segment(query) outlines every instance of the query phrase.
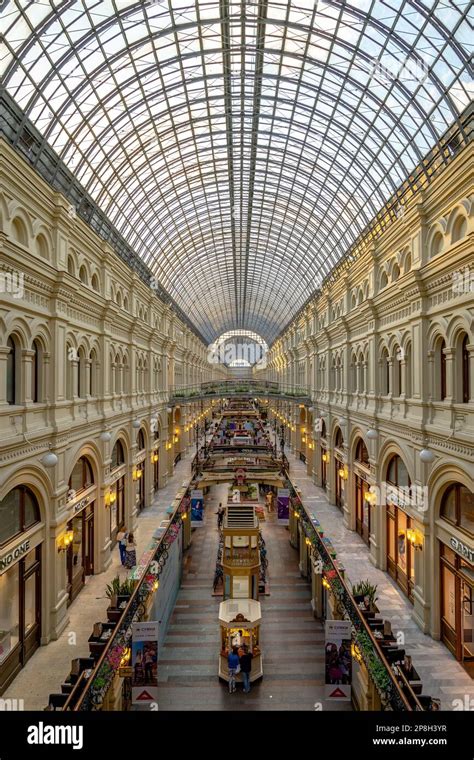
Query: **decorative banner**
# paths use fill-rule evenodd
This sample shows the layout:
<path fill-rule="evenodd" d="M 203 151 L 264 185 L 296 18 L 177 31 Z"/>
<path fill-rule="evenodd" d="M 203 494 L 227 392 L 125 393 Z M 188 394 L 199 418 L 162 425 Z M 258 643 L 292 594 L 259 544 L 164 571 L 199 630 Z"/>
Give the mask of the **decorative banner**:
<path fill-rule="evenodd" d="M 191 523 L 192 527 L 201 527 L 203 524 L 203 513 L 204 505 L 203 490 L 191 490 Z"/>
<path fill-rule="evenodd" d="M 132 679 L 132 704 L 145 705 L 158 701 L 158 686 L 157 671 L 158 651 L 159 623 L 154 621 L 134 623 L 132 627 L 132 657 L 131 664 L 133 672 Z"/>
<path fill-rule="evenodd" d="M 289 525 L 289 505 L 290 493 L 289 489 L 279 488 L 277 492 L 277 503 L 278 519 L 278 523 L 282 525 Z"/>
<path fill-rule="evenodd" d="M 351 649 L 351 622 L 346 620 L 326 620 L 325 627 L 325 694 L 327 699 L 346 701 L 351 699 L 352 664 Z"/>

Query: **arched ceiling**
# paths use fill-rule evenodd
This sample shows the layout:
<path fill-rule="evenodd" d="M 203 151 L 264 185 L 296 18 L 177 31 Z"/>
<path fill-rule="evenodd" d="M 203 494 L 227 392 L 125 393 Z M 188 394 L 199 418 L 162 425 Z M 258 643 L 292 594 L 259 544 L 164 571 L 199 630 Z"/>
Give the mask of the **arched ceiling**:
<path fill-rule="evenodd" d="M 466 0 L 352 0 L 292 0 L 288 2 L 157 0 L 150 2 L 75 0 L 0 0 L 1 70 L 8 91 L 209 342 L 228 329 L 254 330 L 271 343 L 398 187 L 466 107 L 472 94 L 472 71 L 469 67 L 473 38 Z"/>

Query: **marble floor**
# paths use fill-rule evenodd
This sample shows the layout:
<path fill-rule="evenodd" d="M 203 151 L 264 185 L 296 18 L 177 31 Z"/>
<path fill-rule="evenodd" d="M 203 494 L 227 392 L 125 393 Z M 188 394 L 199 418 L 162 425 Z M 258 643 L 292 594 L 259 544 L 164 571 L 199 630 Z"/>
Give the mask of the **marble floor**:
<path fill-rule="evenodd" d="M 226 484 L 213 488 L 206 509 L 206 524 L 193 532 L 192 545 L 186 554 L 183 581 L 159 661 L 159 710 L 290 710 L 307 711 L 323 709 L 350 710 L 348 703 L 326 703 L 324 699 L 324 634 L 321 624 L 313 617 L 310 604 L 310 585 L 299 576 L 297 552 L 289 544 L 287 529 L 277 524 L 274 515 L 262 524 L 269 562 L 270 595 L 261 598 L 262 616 L 261 642 L 265 677 L 254 685 L 249 696 L 239 691 L 231 696 L 217 677 L 219 641 L 218 610 L 220 598 L 211 596 L 218 537 L 215 514 L 219 501 L 226 502 Z M 313 484 L 301 462 L 289 452 L 292 480 L 301 490 L 305 503 L 319 520 L 330 538 L 346 568 L 350 582 L 368 578 L 378 585 L 378 605 L 382 614 L 391 620 L 393 630 L 404 632 L 406 648 L 423 680 L 424 692 L 440 698 L 443 709 L 453 709 L 453 700 L 467 701 L 474 698 L 474 681 L 441 643 L 422 633 L 412 618 L 412 607 L 389 576 L 371 564 L 366 545 L 358 535 L 344 527 L 340 510 L 329 504 L 324 491 Z M 38 650 L 2 697 L 23 700 L 24 710 L 42 710 L 47 703 L 49 693 L 58 691 L 73 658 L 88 655 L 88 640 L 93 623 L 104 618 L 108 602 L 104 588 L 116 574 L 125 575 L 117 548 L 111 565 L 105 573 L 87 578 L 86 586 L 68 610 L 69 622 L 59 639 Z M 194 450 L 190 450 L 176 468 L 166 487 L 159 491 L 152 505 L 138 517 L 138 557 L 144 551 L 178 489 L 189 476 Z"/>
<path fill-rule="evenodd" d="M 159 710 L 206 710 L 225 711 L 286 710 L 311 711 L 323 709 L 351 710 L 350 703 L 328 703 L 324 697 L 324 632 L 321 624 L 313 617 L 310 602 L 310 585 L 299 576 L 297 552 L 289 545 L 287 528 L 277 525 L 275 513 L 261 525 L 268 554 L 270 595 L 260 598 L 262 609 L 261 644 L 263 658 L 264 678 L 253 684 L 250 694 L 243 694 L 240 686 L 235 694 L 229 694 L 227 684 L 220 682 L 217 675 L 220 644 L 218 613 L 220 598 L 211 596 L 217 551 L 218 535 L 214 513 L 220 500 L 226 502 L 227 484 L 211 488 L 212 501 L 206 501 L 206 525 L 194 531 L 192 545 L 188 551 L 182 585 L 159 659 Z"/>
<path fill-rule="evenodd" d="M 369 558 L 368 548 L 359 534 L 344 527 L 341 512 L 336 506 L 329 504 L 325 491 L 315 485 L 307 474 L 305 465 L 293 455 L 287 453 L 290 463 L 290 475 L 293 482 L 301 491 L 305 505 L 314 516 L 320 521 L 325 533 L 330 539 L 346 570 L 346 577 L 353 583 L 367 579 L 378 586 L 378 598 L 377 605 L 382 616 L 392 621 L 392 631 L 403 632 L 406 652 L 412 656 L 414 665 L 424 683 L 423 692 L 439 699 L 443 710 L 452 710 L 456 705 L 453 700 L 460 700 L 465 703 L 474 698 L 474 681 L 443 644 L 422 632 L 412 617 L 412 605 L 387 573 L 374 567 Z"/>
<path fill-rule="evenodd" d="M 85 586 L 68 609 L 69 622 L 66 628 L 58 639 L 39 649 L 28 662 L 1 698 L 23 700 L 24 710 L 42 710 L 48 703 L 49 694 L 59 692 L 61 683 L 69 673 L 72 658 L 89 656 L 88 638 L 91 634 L 93 623 L 106 619 L 105 611 L 109 603 L 105 593 L 106 586 L 117 574 L 125 578 L 128 571 L 121 566 L 118 547 L 113 554 L 112 563 L 104 573 L 87 577 Z M 158 491 L 151 506 L 143 511 L 138 518 L 138 527 L 135 533 L 137 544 L 137 558 L 144 552 L 161 520 L 166 519 L 166 511 L 184 481 L 190 478 L 190 465 L 196 451 L 192 448 L 177 465 L 173 474 L 164 488 Z"/>

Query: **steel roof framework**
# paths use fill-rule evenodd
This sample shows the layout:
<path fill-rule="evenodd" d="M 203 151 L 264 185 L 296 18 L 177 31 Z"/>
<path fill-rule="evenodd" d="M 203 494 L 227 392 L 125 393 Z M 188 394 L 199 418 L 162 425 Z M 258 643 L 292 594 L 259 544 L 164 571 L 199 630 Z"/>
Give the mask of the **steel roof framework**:
<path fill-rule="evenodd" d="M 386 0 L 255 2 L 170 0 L 143 3 L 127 0 L 5 1 L 1 3 L 0 31 L 4 36 L 0 64 L 6 89 L 122 235 L 209 342 L 228 330 L 252 330 L 271 343 L 383 206 L 453 123 L 463 127 L 459 117 L 472 96 L 472 31 L 469 2 L 445 0 Z"/>

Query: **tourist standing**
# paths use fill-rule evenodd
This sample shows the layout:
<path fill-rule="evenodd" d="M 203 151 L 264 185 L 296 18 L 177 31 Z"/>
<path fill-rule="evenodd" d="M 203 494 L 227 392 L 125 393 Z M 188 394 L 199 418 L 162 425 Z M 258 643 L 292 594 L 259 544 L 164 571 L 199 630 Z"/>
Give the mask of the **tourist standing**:
<path fill-rule="evenodd" d="M 125 565 L 127 569 L 131 569 L 136 566 L 136 544 L 133 533 L 129 533 L 127 537 L 127 542 L 125 548 Z"/>
<path fill-rule="evenodd" d="M 248 646 L 243 644 L 244 654 L 240 658 L 240 670 L 242 674 L 244 689 L 243 688 L 244 693 L 250 693 L 250 679 L 251 669 L 253 654 L 248 651 Z"/>
<path fill-rule="evenodd" d="M 239 662 L 238 649 L 235 645 L 228 656 L 229 685 L 229 693 L 234 693 L 236 689 L 235 675 L 239 672 L 240 666 Z"/>

